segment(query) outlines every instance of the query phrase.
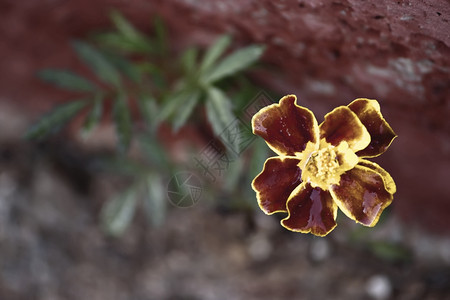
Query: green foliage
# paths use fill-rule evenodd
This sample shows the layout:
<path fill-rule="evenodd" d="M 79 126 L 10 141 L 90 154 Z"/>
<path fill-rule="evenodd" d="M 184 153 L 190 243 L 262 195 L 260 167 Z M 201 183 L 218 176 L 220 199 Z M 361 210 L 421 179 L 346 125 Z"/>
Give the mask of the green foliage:
<path fill-rule="evenodd" d="M 155 45 L 156 51 L 158 54 L 163 55 L 168 52 L 167 51 L 167 32 L 164 24 L 160 17 L 156 16 L 153 23 L 154 31 L 156 38 L 154 45 Z"/>
<path fill-rule="evenodd" d="M 145 41 L 146 39 L 144 35 L 142 34 L 132 25 L 117 11 L 112 11 L 110 15 L 113 22 L 118 31 L 118 33 L 125 37 L 131 42 L 138 43 L 144 40 Z"/>
<path fill-rule="evenodd" d="M 103 54 L 90 45 L 86 43 L 79 41 L 73 42 L 73 46 L 79 56 L 91 69 L 98 77 L 106 83 L 111 84 L 116 87 L 120 87 L 121 84 L 120 75 L 111 63 Z"/>
<path fill-rule="evenodd" d="M 398 243 L 391 241 L 381 240 L 377 240 L 373 239 L 371 234 L 372 228 L 368 227 L 357 227 L 349 236 L 349 241 L 353 244 L 362 248 L 369 252 L 378 258 L 387 262 L 394 263 L 404 263 L 409 261 L 412 259 L 412 255 L 411 251 L 402 245 Z M 382 225 L 389 216 L 389 210 L 386 210 L 384 214 L 381 216 L 377 226 L 384 226 Z"/>
<path fill-rule="evenodd" d="M 129 225 L 134 215 L 137 204 L 138 187 L 133 186 L 127 190 L 114 198 L 110 199 L 103 207 L 100 215 L 102 226 L 107 233 L 114 236 L 118 236 L 122 234 L 126 229 Z"/>
<path fill-rule="evenodd" d="M 265 162 L 269 155 L 267 148 L 264 141 L 261 139 L 255 139 L 253 147 L 253 150 L 250 162 L 249 169 L 249 176 L 250 178 L 254 178 L 262 171 L 261 166 L 263 166 Z"/>
<path fill-rule="evenodd" d="M 197 72 L 196 67 L 197 60 L 199 53 L 198 49 L 196 48 L 189 48 L 189 49 L 185 51 L 181 57 L 181 58 L 180 62 L 182 67 L 185 74 L 190 74 L 194 75 Z M 194 78 L 196 77 L 195 75 Z"/>
<path fill-rule="evenodd" d="M 81 134 L 86 137 L 99 123 L 101 119 L 103 111 L 103 104 L 102 95 L 100 94 L 94 98 L 91 110 L 88 114 L 83 124 Z"/>
<path fill-rule="evenodd" d="M 221 55 L 225 52 L 226 48 L 230 45 L 231 41 L 231 40 L 230 36 L 226 35 L 224 35 L 215 42 L 207 51 L 201 64 L 200 69 L 203 72 L 209 70 Z"/>
<path fill-rule="evenodd" d="M 138 84 L 141 82 L 142 78 L 141 71 L 138 66 L 121 56 L 106 52 L 104 55 L 105 57 L 112 65 L 114 67 L 130 80 L 135 83 Z"/>
<path fill-rule="evenodd" d="M 190 91 L 186 90 L 181 90 L 180 92 L 169 95 L 162 104 L 160 111 L 157 116 L 153 125 L 158 126 L 162 122 L 168 120 L 173 122 L 175 115 L 174 117 L 175 112 L 182 108 L 186 100 L 186 99 L 190 97 Z M 185 124 L 179 124 L 180 127 Z"/>
<path fill-rule="evenodd" d="M 147 133 L 145 134 L 141 134 L 138 138 L 140 148 L 145 156 L 147 161 L 149 165 L 154 166 L 158 169 L 163 170 L 161 169 L 172 171 L 173 167 L 170 162 L 168 155 L 162 145 L 158 142 L 157 137 Z"/>
<path fill-rule="evenodd" d="M 147 173 L 147 166 L 142 164 L 141 162 L 136 161 L 124 156 L 104 156 L 97 161 L 95 165 L 96 168 L 107 172 L 118 174 L 124 177 L 131 178 L 135 180 L 143 176 Z"/>
<path fill-rule="evenodd" d="M 98 87 L 90 81 L 73 72 L 64 70 L 45 69 L 38 72 L 38 77 L 44 81 L 54 84 L 64 89 L 75 91 L 84 92 L 90 92 L 95 91 Z"/>
<path fill-rule="evenodd" d="M 264 51 L 264 47 L 254 45 L 238 50 L 225 58 L 221 61 L 215 66 L 211 67 L 209 72 L 204 75 L 204 79 L 206 83 L 212 83 L 217 81 L 223 78 L 234 74 L 245 69 L 260 58 Z"/>
<path fill-rule="evenodd" d="M 225 57 L 221 61 L 217 62 L 231 42 L 231 38 L 226 35 L 219 38 L 206 52 L 200 64 L 197 63 L 198 56 L 198 52 L 195 48 L 191 48 L 185 51 L 181 58 L 181 64 L 185 74 L 184 78 L 180 80 L 176 93 L 177 96 L 166 105 L 167 109 L 164 112 L 163 117 L 172 117 L 176 110 L 174 106 L 186 105 L 188 111 L 183 113 L 181 121 L 179 115 L 175 115 L 176 125 L 173 130 L 179 130 L 189 118 L 198 100 L 192 100 L 195 98 L 204 99 L 209 121 L 215 134 L 219 136 L 230 122 L 236 118 L 232 110 L 232 105 L 225 92 L 219 89 L 215 84 L 224 78 L 244 70 L 259 59 L 263 53 L 265 47 L 254 45 L 238 50 Z"/>
<path fill-rule="evenodd" d="M 163 56 L 167 54 L 167 36 L 165 27 L 161 19 L 158 17 L 153 17 L 153 30 L 154 36 L 152 37 L 147 36 L 135 27 L 122 15 L 117 11 L 112 11 L 110 15 L 113 23 L 116 29 L 116 31 L 98 34 L 94 36 L 95 40 L 102 46 L 122 53 L 131 54 L 137 54 L 159 56 Z"/>
<path fill-rule="evenodd" d="M 117 157 L 102 160 L 100 167 L 126 176 L 134 181 L 130 188 L 105 203 L 101 213 L 101 223 L 106 232 L 115 236 L 122 234 L 130 223 L 138 206 L 142 205 L 152 225 L 162 225 L 166 211 L 166 194 L 164 180 L 171 176 L 174 171 L 183 167 L 174 165 L 157 138 L 157 130 L 161 123 L 169 123 L 175 132 L 181 129 L 191 118 L 194 112 L 206 112 L 206 118 L 196 118 L 196 123 L 208 122 L 216 136 L 236 153 L 241 150 L 236 142 L 224 133 L 225 129 L 238 118 L 235 108 L 243 106 L 253 91 L 244 76 L 235 76 L 257 61 L 263 53 L 264 47 L 253 45 L 226 54 L 232 40 L 228 35 L 222 36 L 205 51 L 193 46 L 180 54 L 170 52 L 167 32 L 159 17 L 153 18 L 152 36 L 145 34 L 134 26 L 117 11 L 113 11 L 110 17 L 115 30 L 94 35 L 93 42 L 75 41 L 71 44 L 80 60 L 90 69 L 95 80 L 84 77 L 72 71 L 52 69 L 41 70 L 38 75 L 41 79 L 58 87 L 83 94 L 83 100 L 77 100 L 58 106 L 39 120 L 26 134 L 26 138 L 42 138 L 60 129 L 83 109 L 88 113 L 79 131 L 85 138 L 105 117 L 105 106 L 112 107 L 111 120 L 115 126 L 117 138 Z M 232 167 L 224 186 L 226 190 L 235 190 L 245 172 L 244 164 L 238 163 Z M 143 156 L 137 161 L 128 157 L 127 150 L 135 139 Z M 132 103 L 137 104 L 140 119 L 132 118 Z M 262 155 L 255 150 L 258 163 Z"/>
<path fill-rule="evenodd" d="M 113 111 L 114 122 L 116 127 L 116 131 L 118 139 L 118 151 L 121 153 L 125 153 L 130 145 L 132 136 L 132 124 L 130 112 L 129 107 L 126 102 L 126 97 L 122 94 L 118 94 L 114 102 Z"/>
<path fill-rule="evenodd" d="M 100 222 L 105 232 L 113 236 L 120 236 L 127 229 L 131 222 L 138 206 L 142 205 L 149 220 L 154 226 L 159 226 L 164 222 L 167 209 L 166 202 L 166 195 L 163 182 L 163 178 L 158 173 L 150 172 L 142 176 L 137 179 L 135 184 L 123 192 L 117 195 L 105 203 L 100 214 Z"/>
<path fill-rule="evenodd" d="M 31 139 L 39 139 L 43 138 L 52 133 L 56 133 L 58 131 L 72 118 L 82 109 L 86 106 L 87 102 L 83 100 L 77 100 L 71 102 L 60 105 L 56 107 L 50 112 L 45 115 L 42 119 L 30 128 L 28 130 L 25 135 L 26 138 Z"/>
<path fill-rule="evenodd" d="M 186 97 L 184 103 L 182 103 L 177 107 L 174 115 L 173 130 L 177 131 L 184 125 L 196 106 L 199 102 L 201 94 L 197 91 L 190 94 Z"/>
<path fill-rule="evenodd" d="M 158 105 L 155 98 L 153 96 L 146 94 L 142 94 L 137 97 L 137 102 L 140 114 L 147 127 L 149 127 L 150 128 L 152 124 L 157 117 L 159 109 Z"/>
<path fill-rule="evenodd" d="M 157 173 L 152 173 L 147 176 L 147 183 L 145 191 L 144 199 L 144 203 L 145 211 L 149 218 L 152 224 L 156 226 L 160 226 L 164 222 L 167 208 L 166 203 L 166 193 L 165 186 L 163 180 Z"/>
<path fill-rule="evenodd" d="M 378 257 L 384 260 L 392 262 L 406 262 L 412 260 L 412 255 L 410 250 L 399 244 L 390 242 L 378 241 L 369 243 L 369 249 Z"/>
<path fill-rule="evenodd" d="M 227 126 L 231 124 L 236 118 L 232 110 L 232 104 L 228 97 L 220 90 L 216 88 L 212 87 L 208 91 L 208 100 L 206 104 L 206 110 L 209 121 L 215 133 L 221 137 L 225 143 L 231 144 L 233 149 L 237 152 L 239 151 L 238 146 L 235 142 L 237 140 L 231 140 L 227 135 L 220 135 L 223 133 Z"/>

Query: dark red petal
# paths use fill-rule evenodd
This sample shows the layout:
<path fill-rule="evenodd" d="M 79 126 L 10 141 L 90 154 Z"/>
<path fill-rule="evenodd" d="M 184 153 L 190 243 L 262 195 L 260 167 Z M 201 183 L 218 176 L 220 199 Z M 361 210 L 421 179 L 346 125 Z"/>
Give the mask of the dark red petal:
<path fill-rule="evenodd" d="M 371 142 L 366 148 L 358 152 L 357 155 L 361 157 L 375 157 L 385 152 L 396 136 L 396 135 L 392 129 L 383 117 L 380 111 L 380 106 L 376 100 L 372 100 L 360 98 L 355 100 L 347 106 L 358 116 L 358 117 L 367 129 L 371 137 Z"/>
<path fill-rule="evenodd" d="M 318 127 L 317 122 L 312 112 L 305 108 L 296 105 L 296 95 L 289 95 L 282 98 L 279 103 L 268 106 L 260 110 L 252 119 L 252 125 L 254 134 L 261 136 L 267 143 L 271 149 L 280 155 L 295 155 L 296 152 L 301 152 L 305 149 L 306 145 L 309 141 L 316 143 L 318 142 Z"/>
<path fill-rule="evenodd" d="M 341 179 L 339 185 L 335 185 L 331 186 L 330 191 L 333 198 L 341 210 L 350 218 L 361 224 L 373 227 L 378 221 L 379 217 L 384 209 L 392 202 L 393 196 L 385 188 L 382 176 L 378 173 L 369 168 L 357 165 L 354 169 L 348 171 L 341 175 Z"/>
<path fill-rule="evenodd" d="M 358 166 L 363 166 L 372 170 L 379 174 L 382 177 L 386 191 L 390 193 L 390 194 L 394 194 L 396 191 L 396 185 L 393 179 L 388 172 L 375 163 L 364 159 L 359 159 Z"/>
<path fill-rule="evenodd" d="M 328 191 L 325 191 L 319 188 L 312 188 L 309 183 L 303 183 L 300 187 L 293 192 L 287 203 L 288 217 L 282 220 L 281 223 L 284 227 L 292 231 L 307 233 L 311 233 L 320 236 L 325 236 L 335 228 L 336 224 L 335 219 L 336 219 L 337 207 Z"/>
<path fill-rule="evenodd" d="M 301 182 L 301 171 L 298 165 L 300 161 L 293 158 L 284 158 L 274 157 L 266 160 L 263 171 L 253 180 L 252 187 L 257 193 L 258 204 L 263 211 L 267 214 L 272 214 L 276 212 L 286 212 L 286 203 L 291 193 Z"/>
<path fill-rule="evenodd" d="M 355 114 L 346 106 L 341 106 L 336 108 L 325 116 L 324 122 L 321 123 L 319 127 L 320 131 L 320 137 L 325 138 L 327 142 L 335 146 L 337 146 L 344 141 L 348 143 L 350 149 L 355 152 L 366 148 L 370 141 L 370 136 L 367 130 Z"/>

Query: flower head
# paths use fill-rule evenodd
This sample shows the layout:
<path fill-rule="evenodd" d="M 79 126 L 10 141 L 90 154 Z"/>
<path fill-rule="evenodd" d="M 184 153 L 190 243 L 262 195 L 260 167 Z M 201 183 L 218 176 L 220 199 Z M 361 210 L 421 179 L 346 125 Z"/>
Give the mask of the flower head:
<path fill-rule="evenodd" d="M 253 116 L 252 123 L 253 133 L 262 137 L 268 145 L 277 155 L 266 160 L 263 170 L 252 182 L 252 187 L 256 191 L 259 206 L 267 214 L 285 212 L 289 215 L 281 221 L 282 226 L 290 230 L 322 236 L 326 235 L 334 229 L 338 206 L 350 218 L 366 226 L 375 226 L 382 212 L 392 201 L 396 188 L 394 181 L 388 173 L 378 165 L 366 159 L 377 156 L 386 151 L 396 135 L 381 114 L 377 100 L 357 99 L 348 105 L 338 107 L 326 115 L 324 120 L 319 126 L 311 110 L 296 105 L 296 95 L 289 95 L 282 98 L 279 103 L 265 107 Z"/>

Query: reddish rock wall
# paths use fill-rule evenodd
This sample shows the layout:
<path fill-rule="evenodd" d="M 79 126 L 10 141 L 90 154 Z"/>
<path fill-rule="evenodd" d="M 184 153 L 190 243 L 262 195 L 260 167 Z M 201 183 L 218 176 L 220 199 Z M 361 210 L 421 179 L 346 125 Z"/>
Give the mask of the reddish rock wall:
<path fill-rule="evenodd" d="M 322 115 L 336 106 L 345 104 L 358 97 L 376 98 L 380 101 L 383 113 L 399 136 L 387 153 L 378 159 L 392 174 L 398 185 L 398 192 L 395 198 L 395 211 L 406 220 L 434 230 L 450 228 L 450 120 L 450 3 L 445 0 L 413 1 L 358 1 L 354 0 L 324 1 L 267 1 L 245 0 L 223 1 L 219 0 L 201 1 L 190 0 L 138 1 L 128 4 L 123 1 L 106 0 L 92 1 L 82 0 L 12 1 L 0 3 L 0 101 L 12 101 L 24 104 L 31 109 L 32 114 L 40 113 L 55 102 L 67 99 L 68 95 L 49 88 L 35 79 L 34 72 L 42 67 L 80 67 L 68 44 L 69 39 L 85 36 L 91 30 L 108 27 L 107 11 L 112 7 L 120 8 L 131 21 L 144 29 L 149 29 L 149 15 L 160 14 L 169 26 L 174 47 L 180 48 L 190 44 L 207 45 L 219 34 L 226 32 L 235 35 L 235 44 L 262 43 L 268 46 L 264 61 L 274 66 L 274 70 L 254 74 L 256 80 L 281 94 L 294 93 L 300 97 L 300 104 L 313 108 L 317 115 Z"/>

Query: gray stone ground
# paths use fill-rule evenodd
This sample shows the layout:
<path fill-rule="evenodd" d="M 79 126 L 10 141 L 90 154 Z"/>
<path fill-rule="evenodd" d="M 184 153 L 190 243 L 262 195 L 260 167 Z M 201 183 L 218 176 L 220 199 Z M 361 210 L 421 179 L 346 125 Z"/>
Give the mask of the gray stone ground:
<path fill-rule="evenodd" d="M 171 208 L 164 226 L 157 228 L 150 228 L 140 212 L 131 227 L 120 239 L 107 238 L 98 227 L 98 213 L 102 202 L 114 192 L 117 179 L 107 174 L 89 174 L 90 187 L 83 190 L 54 159 L 44 151 L 17 138 L 18 134 L 27 123 L 18 112 L 4 105 L 0 109 L 0 187 L 0 299 L 14 300 L 101 299 L 194 299 L 198 300 L 307 299 L 450 299 L 450 241 L 448 237 L 434 236 L 402 224 L 391 214 L 383 223 L 358 237 L 359 227 L 341 215 L 338 219 L 338 227 L 326 239 L 288 232 L 279 226 L 275 216 L 266 216 L 258 211 L 251 213 L 218 210 L 208 201 L 201 201 L 190 209 Z M 393 261 L 381 252 L 373 252 L 373 242 L 389 242 L 398 244 L 404 252 Z M 60 150 L 68 156 L 88 159 L 89 155 L 71 153 L 70 146 L 59 144 Z"/>

